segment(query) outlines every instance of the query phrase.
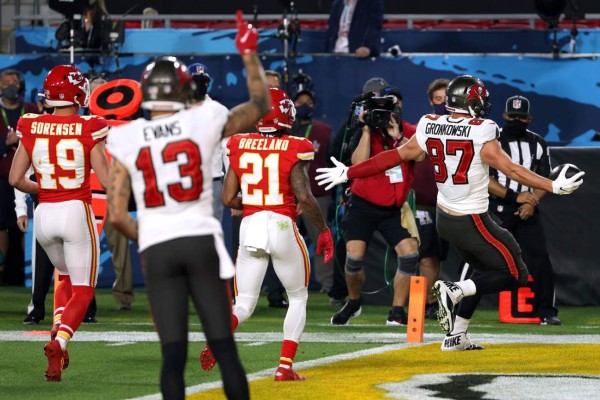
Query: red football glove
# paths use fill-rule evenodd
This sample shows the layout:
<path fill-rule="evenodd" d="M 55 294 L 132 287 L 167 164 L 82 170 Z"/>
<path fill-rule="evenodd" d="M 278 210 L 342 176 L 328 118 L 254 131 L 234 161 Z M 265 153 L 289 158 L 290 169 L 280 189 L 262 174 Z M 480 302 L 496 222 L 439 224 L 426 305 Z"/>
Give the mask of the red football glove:
<path fill-rule="evenodd" d="M 258 33 L 256 29 L 250 24 L 243 21 L 242 11 L 238 10 L 236 13 L 237 19 L 237 24 L 238 32 L 235 39 L 235 44 L 241 55 L 252 53 L 256 53 L 258 45 Z"/>
<path fill-rule="evenodd" d="M 334 248 L 332 236 L 331 232 L 328 228 L 327 230 L 320 232 L 317 242 L 316 254 L 320 255 L 324 252 L 324 263 L 326 264 L 330 262 L 333 258 L 334 252 Z"/>

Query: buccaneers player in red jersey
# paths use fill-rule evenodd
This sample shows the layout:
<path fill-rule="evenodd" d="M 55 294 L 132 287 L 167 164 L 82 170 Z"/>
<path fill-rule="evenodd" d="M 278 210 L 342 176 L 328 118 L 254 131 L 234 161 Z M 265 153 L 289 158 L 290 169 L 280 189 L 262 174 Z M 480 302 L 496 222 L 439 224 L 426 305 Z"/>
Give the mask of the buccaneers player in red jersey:
<path fill-rule="evenodd" d="M 284 323 L 284 337 L 279 365 L 275 377 L 275 381 L 302 380 L 306 379 L 293 371 L 292 364 L 305 323 L 310 271 L 310 261 L 305 243 L 296 226 L 297 207 L 296 200 L 302 212 L 320 231 L 317 246 L 317 255 L 324 253 L 325 264 L 333 258 L 333 243 L 331 233 L 311 191 L 307 172 L 310 160 L 314 158 L 314 146 L 307 139 L 288 135 L 286 130 L 291 128 L 295 115 L 294 105 L 285 92 L 277 88 L 271 88 L 271 112 L 258 122 L 259 133 L 240 134 L 231 138 L 227 144 L 231 165 L 225 179 L 222 199 L 225 206 L 243 210 L 243 217 L 240 229 L 240 242 L 236 266 L 235 281 L 236 300 L 232 318 L 233 329 L 250 317 L 255 308 L 270 257 L 277 274 L 285 288 L 289 299 L 289 306 Z M 201 356 L 202 369 L 209 370 L 216 364 L 209 349 L 206 345 Z"/>
<path fill-rule="evenodd" d="M 78 115 L 79 108 L 87 106 L 89 95 L 89 82 L 76 67 L 69 65 L 58 65 L 49 72 L 44 82 L 44 90 L 47 106 L 56 108 L 52 115 L 24 114 L 17 124 L 17 133 L 21 141 L 12 165 L 9 178 L 11 185 L 22 191 L 39 196 L 39 204 L 34 213 L 35 236 L 58 271 L 60 283 L 55 292 L 54 324 L 50 342 L 44 347 L 48 361 L 45 378 L 49 381 L 60 381 L 62 372 L 68 365 L 67 345 L 84 318 L 88 306 L 94 295 L 99 263 L 99 244 L 94 215 L 91 206 L 90 171 L 92 167 L 102 185 L 106 186 L 108 174 L 108 163 L 104 149 L 104 141 L 108 131 L 106 122 L 102 117 Z M 34 168 L 38 183 L 31 182 L 25 173 L 31 164 Z"/>

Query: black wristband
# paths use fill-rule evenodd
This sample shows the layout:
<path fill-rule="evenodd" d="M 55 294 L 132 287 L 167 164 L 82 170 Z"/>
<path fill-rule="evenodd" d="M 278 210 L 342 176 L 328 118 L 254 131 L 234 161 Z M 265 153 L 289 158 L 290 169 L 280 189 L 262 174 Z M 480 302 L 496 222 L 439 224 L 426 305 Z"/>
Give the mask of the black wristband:
<path fill-rule="evenodd" d="M 507 203 L 512 204 L 517 204 L 517 198 L 518 194 L 513 190 L 508 188 L 505 196 L 504 199 Z"/>

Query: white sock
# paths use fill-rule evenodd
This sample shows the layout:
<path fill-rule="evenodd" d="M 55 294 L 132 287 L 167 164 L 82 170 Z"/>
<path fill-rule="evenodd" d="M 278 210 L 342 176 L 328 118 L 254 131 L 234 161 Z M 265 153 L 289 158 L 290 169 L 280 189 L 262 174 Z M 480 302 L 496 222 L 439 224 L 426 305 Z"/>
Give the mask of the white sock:
<path fill-rule="evenodd" d="M 456 315 L 454 323 L 454 327 L 451 333 L 449 334 L 454 335 L 455 335 L 459 333 L 466 332 L 467 331 L 470 320 L 457 316 Z"/>
<path fill-rule="evenodd" d="M 68 342 L 67 340 L 59 335 L 57 335 L 56 340 L 58 340 L 59 344 L 60 344 L 63 351 L 67 348 Z"/>
<path fill-rule="evenodd" d="M 474 282 L 470 279 L 462 281 L 456 282 L 454 283 L 461 288 L 463 292 L 464 296 L 471 296 L 476 294 L 476 286 Z"/>

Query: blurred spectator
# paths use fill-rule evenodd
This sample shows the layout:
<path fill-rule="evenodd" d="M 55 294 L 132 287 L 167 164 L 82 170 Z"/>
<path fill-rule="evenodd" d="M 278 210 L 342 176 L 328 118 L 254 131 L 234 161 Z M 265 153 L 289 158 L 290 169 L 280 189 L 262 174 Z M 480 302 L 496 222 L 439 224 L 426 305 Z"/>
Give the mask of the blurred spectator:
<path fill-rule="evenodd" d="M 150 7 L 145 7 L 142 13 L 145 16 L 150 16 L 148 17 L 159 15 L 158 11 L 154 8 Z M 141 28 L 143 29 L 154 28 L 155 22 L 155 20 L 147 19 L 143 20 L 142 19 Z"/>
<path fill-rule="evenodd" d="M 70 32 L 71 26 L 73 23 L 74 35 L 74 46 L 80 48 L 85 49 L 104 50 L 108 42 L 105 36 L 107 34 L 106 29 L 110 29 L 109 15 L 105 4 L 105 0 L 90 0 L 87 2 L 82 2 L 81 20 L 67 20 L 60 25 L 55 34 L 56 39 L 60 41 L 65 46 L 70 46 Z"/>
<path fill-rule="evenodd" d="M 8 69 L 0 72 L 0 88 L 1 92 L 0 103 L 0 112 L 2 116 L 0 123 L 0 284 L 11 282 L 22 284 L 22 279 L 8 276 L 9 259 L 15 259 L 9 255 L 9 243 L 19 243 L 22 234 L 17 225 L 17 219 L 14 209 L 14 191 L 8 181 L 9 173 L 14 155 L 18 146 L 19 140 L 15 132 L 15 128 L 20 116 L 26 113 L 38 113 L 37 105 L 24 102 L 25 83 L 19 71 L 12 69 Z M 19 264 L 15 261 L 15 268 Z"/>
<path fill-rule="evenodd" d="M 317 201 L 322 215 L 327 217 L 332 198 L 330 193 L 324 189 L 324 185 L 320 187 L 315 179 L 317 168 L 327 167 L 329 160 L 329 145 L 332 134 L 332 129 L 328 124 L 313 118 L 315 111 L 315 94 L 308 90 L 302 90 L 294 95 L 293 99 L 296 109 L 296 119 L 291 131 L 292 135 L 306 138 L 313 144 L 315 151 L 314 160 L 309 164 L 308 172 L 312 193 Z M 331 264 L 324 264 L 323 258 L 314 256 L 313 261 L 313 268 L 317 282 L 321 285 L 321 291 L 327 294 L 333 285 L 333 269 Z M 303 224 L 314 247 L 316 248 L 317 240 L 320 233 L 316 226 L 308 222 L 301 213 L 298 217 L 298 222 Z"/>
<path fill-rule="evenodd" d="M 381 31 L 384 17 L 383 0 L 334 0 L 330 11 L 327 34 L 327 42 L 326 51 L 338 53 L 352 53 L 356 54 L 357 58 L 365 58 L 371 56 L 378 56 L 380 52 L 381 40 Z"/>

